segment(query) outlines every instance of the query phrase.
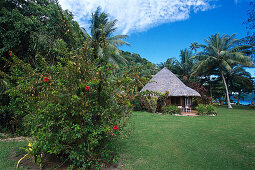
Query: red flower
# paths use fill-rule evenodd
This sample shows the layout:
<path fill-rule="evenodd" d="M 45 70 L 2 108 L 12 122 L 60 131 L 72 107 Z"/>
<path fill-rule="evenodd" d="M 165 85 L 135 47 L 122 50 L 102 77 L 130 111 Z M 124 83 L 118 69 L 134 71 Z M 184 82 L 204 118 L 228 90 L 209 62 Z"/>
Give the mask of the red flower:
<path fill-rule="evenodd" d="M 86 86 L 85 90 L 88 91 L 89 91 L 90 87 L 91 86 Z"/>
<path fill-rule="evenodd" d="M 118 128 L 119 127 L 115 126 L 114 125 L 113 130 L 117 130 Z"/>
<path fill-rule="evenodd" d="M 10 56 L 13 54 L 9 53 L 9 57 Z"/>
<path fill-rule="evenodd" d="M 106 69 L 109 70 L 109 68 Z"/>
<path fill-rule="evenodd" d="M 44 77 L 44 81 L 47 82 L 49 81 L 49 78 L 48 77 Z"/>

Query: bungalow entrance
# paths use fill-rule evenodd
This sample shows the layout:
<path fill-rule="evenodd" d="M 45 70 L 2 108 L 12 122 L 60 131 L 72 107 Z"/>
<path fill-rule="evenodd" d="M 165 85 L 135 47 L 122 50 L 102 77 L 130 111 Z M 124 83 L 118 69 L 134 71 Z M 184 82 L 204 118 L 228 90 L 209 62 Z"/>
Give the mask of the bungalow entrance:
<path fill-rule="evenodd" d="M 191 97 L 177 96 L 172 96 L 168 97 L 166 101 L 166 105 L 173 105 L 185 107 L 186 106 L 190 106 L 192 103 L 192 99 Z"/>

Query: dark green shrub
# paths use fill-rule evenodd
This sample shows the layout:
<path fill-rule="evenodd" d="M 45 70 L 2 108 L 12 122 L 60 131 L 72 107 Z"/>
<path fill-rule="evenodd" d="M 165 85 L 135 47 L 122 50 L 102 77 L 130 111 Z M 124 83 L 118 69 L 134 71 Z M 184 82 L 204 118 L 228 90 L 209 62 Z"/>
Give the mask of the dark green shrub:
<path fill-rule="evenodd" d="M 215 106 L 214 106 L 211 104 L 210 104 L 206 106 L 207 110 L 207 114 L 209 115 L 213 114 L 217 114 L 217 112 Z"/>
<path fill-rule="evenodd" d="M 215 106 L 214 106 L 211 104 L 207 105 L 199 104 L 196 108 L 196 109 L 200 115 L 206 115 L 217 114 L 217 112 Z"/>
<path fill-rule="evenodd" d="M 168 106 L 164 106 L 162 109 L 164 114 L 180 114 L 181 109 L 174 105 L 166 105 Z"/>
<path fill-rule="evenodd" d="M 34 70 L 27 65 L 18 64 L 18 59 L 15 67 L 12 68 L 13 75 L 17 77 L 17 86 L 9 90 L 9 94 L 11 97 L 11 104 L 12 110 L 30 135 L 32 135 L 37 143 L 37 150 L 44 155 L 49 154 L 53 154 L 71 162 L 75 168 L 84 168 L 100 166 L 101 163 L 105 162 L 109 163 L 113 160 L 115 155 L 113 143 L 115 139 L 127 134 L 126 128 L 127 120 L 132 110 L 130 99 L 134 97 L 132 92 L 135 87 L 132 81 L 134 78 L 128 75 L 121 77 L 113 77 L 113 71 L 114 67 L 109 64 L 103 63 L 99 65 L 94 60 L 90 60 L 92 54 L 91 50 L 85 47 L 84 51 L 80 54 L 67 54 L 61 58 L 56 66 L 49 66 L 42 60 L 41 70 Z"/>
<path fill-rule="evenodd" d="M 207 110 L 206 105 L 202 104 L 198 104 L 198 107 L 197 105 L 196 109 L 198 112 L 198 114 L 203 115 L 207 114 Z"/>
<path fill-rule="evenodd" d="M 157 103 L 158 97 L 150 96 L 143 96 L 142 98 L 142 102 L 146 110 L 147 111 L 153 113 L 155 113 L 157 108 Z"/>
<path fill-rule="evenodd" d="M 143 109 L 141 101 L 141 95 L 137 94 L 139 95 L 136 95 L 133 101 L 134 111 L 142 111 Z"/>

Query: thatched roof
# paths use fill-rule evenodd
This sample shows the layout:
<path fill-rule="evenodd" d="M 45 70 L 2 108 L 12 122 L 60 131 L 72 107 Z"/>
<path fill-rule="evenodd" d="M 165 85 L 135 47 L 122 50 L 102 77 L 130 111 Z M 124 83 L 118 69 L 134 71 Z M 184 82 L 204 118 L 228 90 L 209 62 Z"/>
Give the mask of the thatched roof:
<path fill-rule="evenodd" d="M 167 91 L 169 91 L 169 96 L 200 96 L 200 94 L 196 91 L 188 87 L 178 78 L 169 70 L 165 67 L 160 71 L 151 79 L 149 83 L 144 86 L 141 91 L 145 91 L 147 90 L 156 92 L 160 93 L 164 93 Z"/>

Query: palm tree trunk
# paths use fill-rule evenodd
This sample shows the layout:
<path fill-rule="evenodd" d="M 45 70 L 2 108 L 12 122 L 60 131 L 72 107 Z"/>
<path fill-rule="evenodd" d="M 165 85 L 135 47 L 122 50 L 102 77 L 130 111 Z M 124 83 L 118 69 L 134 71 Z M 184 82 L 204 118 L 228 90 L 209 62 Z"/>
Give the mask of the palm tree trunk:
<path fill-rule="evenodd" d="M 225 92 L 223 97 L 222 95 L 223 99 L 221 102 L 221 105 L 223 105 L 226 99 L 226 94 Z"/>
<path fill-rule="evenodd" d="M 238 93 L 238 99 L 237 103 L 239 106 L 239 103 L 241 95 L 241 91 L 239 92 Z"/>
<path fill-rule="evenodd" d="M 227 84 L 224 76 L 222 71 L 221 70 L 221 74 L 225 87 L 226 91 L 226 95 L 228 104 L 228 108 L 231 109 L 232 109 L 232 107 L 230 103 L 230 100 L 228 90 Z"/>

